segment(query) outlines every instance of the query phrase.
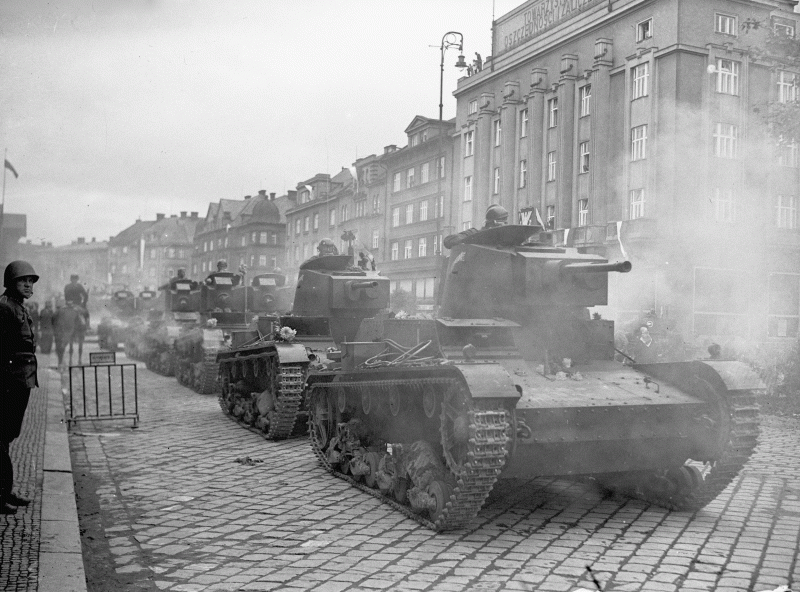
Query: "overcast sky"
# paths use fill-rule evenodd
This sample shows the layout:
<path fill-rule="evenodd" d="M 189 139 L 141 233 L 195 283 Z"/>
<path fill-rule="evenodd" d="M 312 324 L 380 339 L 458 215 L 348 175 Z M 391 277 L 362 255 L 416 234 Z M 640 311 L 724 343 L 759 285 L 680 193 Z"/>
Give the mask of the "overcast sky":
<path fill-rule="evenodd" d="M 5 211 L 27 214 L 28 239 L 66 244 L 80 236 L 104 241 L 139 219 L 154 219 L 156 213 L 176 214 L 183 210 L 205 213 L 209 202 L 224 198 L 237 199 L 262 189 L 280 194 L 318 172 L 336 173 L 359 157 L 380 152 L 386 144 L 405 145 L 404 129 L 416 114 L 438 117 L 440 42 L 447 30 L 464 33 L 466 61 L 491 53 L 492 0 L 407 0 L 398 3 L 375 0 L 163 0 L 111 0 L 85 1 L 3 0 L 0 12 L 0 146 L 20 176 L 6 175 Z M 456 49 L 446 52 L 444 118 L 455 116 Z M 494 0 L 495 16 L 507 13 L 523 0 Z"/>

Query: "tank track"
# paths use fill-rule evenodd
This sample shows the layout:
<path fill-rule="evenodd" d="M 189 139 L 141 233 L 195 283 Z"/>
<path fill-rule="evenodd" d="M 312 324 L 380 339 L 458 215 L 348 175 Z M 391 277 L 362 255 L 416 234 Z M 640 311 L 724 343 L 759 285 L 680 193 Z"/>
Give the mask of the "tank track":
<path fill-rule="evenodd" d="M 443 511 L 437 519 L 432 520 L 376 489 L 371 488 L 334 468 L 324 451 L 313 426 L 316 403 L 319 397 L 325 397 L 325 388 L 359 387 L 379 390 L 387 394 L 388 387 L 402 387 L 432 385 L 460 388 L 460 384 L 455 378 L 420 378 L 408 380 L 378 380 L 350 382 L 317 383 L 312 385 L 309 397 L 309 435 L 313 451 L 322 465 L 328 472 L 389 505 L 415 521 L 435 531 L 457 530 L 466 526 L 479 512 L 499 476 L 508 455 L 510 422 L 509 413 L 495 401 L 468 400 L 469 434 L 466 462 L 460 470 L 448 463 L 451 474 L 455 479 L 455 485 Z M 444 445 L 445 434 L 440 428 L 440 435 Z"/>
<path fill-rule="evenodd" d="M 219 369 L 219 365 L 216 360 L 218 348 L 210 348 L 204 351 L 202 366 L 202 373 L 200 377 L 196 382 L 195 390 L 201 394 L 212 394 L 220 390 L 218 379 Z"/>
<path fill-rule="evenodd" d="M 724 399 L 725 405 L 730 414 L 730 429 L 729 438 L 718 458 L 706 465 L 707 470 L 701 481 L 691 478 L 691 471 L 685 471 L 689 476 L 687 486 L 675 488 L 674 483 L 670 484 L 663 473 L 647 473 L 638 480 L 619 489 L 621 494 L 674 510 L 696 512 L 715 499 L 735 479 L 754 451 L 759 433 L 758 408 L 755 395 L 752 391 L 732 391 Z"/>
<path fill-rule="evenodd" d="M 269 440 L 278 440 L 290 438 L 294 433 L 303 402 L 303 393 L 305 385 L 305 366 L 301 364 L 284 364 L 277 367 L 277 384 L 275 390 L 275 410 L 271 413 L 269 427 L 266 432 L 234 416 L 229 409 L 225 395 L 221 390 L 218 399 L 220 407 L 224 414 L 241 425 Z M 236 357 L 237 362 L 256 359 L 265 357 L 257 353 L 256 355 Z M 219 373 L 225 371 L 226 362 L 222 362 L 219 366 Z M 276 356 L 268 356 L 271 362 L 277 361 Z"/>

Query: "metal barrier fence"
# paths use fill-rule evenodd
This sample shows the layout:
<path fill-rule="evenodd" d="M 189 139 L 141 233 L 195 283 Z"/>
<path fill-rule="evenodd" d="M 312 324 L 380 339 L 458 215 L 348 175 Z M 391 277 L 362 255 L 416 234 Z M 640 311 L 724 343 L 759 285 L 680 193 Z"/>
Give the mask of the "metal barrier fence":
<path fill-rule="evenodd" d="M 138 406 L 138 379 L 136 363 L 123 364 L 83 365 L 69 367 L 69 387 L 70 397 L 68 419 L 68 426 L 80 420 L 102 420 L 133 419 L 133 427 L 137 427 L 139 421 Z M 125 373 L 125 368 L 133 368 L 132 372 Z"/>

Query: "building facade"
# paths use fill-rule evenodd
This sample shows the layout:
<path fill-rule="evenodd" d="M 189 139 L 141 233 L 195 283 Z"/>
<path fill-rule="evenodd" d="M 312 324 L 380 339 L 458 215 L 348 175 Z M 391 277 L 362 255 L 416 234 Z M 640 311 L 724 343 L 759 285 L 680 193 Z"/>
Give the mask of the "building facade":
<path fill-rule="evenodd" d="M 410 296 L 418 310 L 432 310 L 443 264 L 442 249 L 442 238 L 458 230 L 456 221 L 457 213 L 452 210 L 452 165 L 454 120 L 443 122 L 417 115 L 405 130 L 409 142 L 402 149 L 387 149 L 380 160 L 386 171 L 386 209 L 384 217 L 384 250 L 380 269 L 391 281 L 391 294 L 401 292 Z"/>
<path fill-rule="evenodd" d="M 488 205 L 499 202 L 520 222 L 541 222 L 554 230 L 558 242 L 617 259 L 632 259 L 633 273 L 611 277 L 611 315 L 624 322 L 651 310 L 668 317 L 686 339 L 784 340 L 797 337 L 800 314 L 800 237 L 797 211 L 800 182 L 797 143 L 789 137 L 781 146 L 769 135 L 764 116 L 770 103 L 797 99 L 799 73 L 780 59 L 750 50 L 763 42 L 763 30 L 745 30 L 744 23 L 758 21 L 794 37 L 797 27 L 794 0 L 688 2 L 681 0 L 588 0 L 564 4 L 531 0 L 494 22 L 492 56 L 481 70 L 459 81 L 457 91 L 458 176 L 456 183 L 458 225 L 479 226 Z"/>
<path fill-rule="evenodd" d="M 264 189 L 254 196 L 247 195 L 243 200 L 231 200 L 225 199 L 210 204 L 206 217 L 197 225 L 194 236 L 194 249 L 191 266 L 187 271 L 187 276 L 197 280 L 205 278 L 210 272 L 215 271 L 217 262 L 223 258 L 228 264 L 229 270 L 235 272 L 244 264 L 249 277 L 268 272 L 284 266 L 285 246 L 285 230 L 274 192 L 268 195 Z"/>

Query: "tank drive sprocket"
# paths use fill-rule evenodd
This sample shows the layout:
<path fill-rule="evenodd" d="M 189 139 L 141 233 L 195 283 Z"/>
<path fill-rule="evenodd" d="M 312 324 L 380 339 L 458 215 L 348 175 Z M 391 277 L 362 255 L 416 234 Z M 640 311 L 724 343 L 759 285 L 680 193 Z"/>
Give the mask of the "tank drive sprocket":
<path fill-rule="evenodd" d="M 462 529 L 476 516 L 497 479 L 506 461 L 509 446 L 510 414 L 498 401 L 472 399 L 467 388 L 458 379 L 449 377 L 430 377 L 378 380 L 315 382 L 309 389 L 309 431 L 312 448 L 320 462 L 327 471 L 378 498 L 426 527 L 439 531 Z M 361 400 L 360 416 L 369 415 L 373 408 L 382 405 L 393 415 L 404 413 L 411 419 L 410 407 L 430 418 L 439 417 L 439 441 L 385 442 L 379 434 L 362 431 L 363 425 L 355 416 L 346 423 L 342 400 Z M 398 390 L 407 394 L 406 404 L 397 402 Z M 409 504 L 414 494 L 423 501 L 416 501 L 416 509 Z M 351 446 L 342 444 L 348 438 Z"/>

